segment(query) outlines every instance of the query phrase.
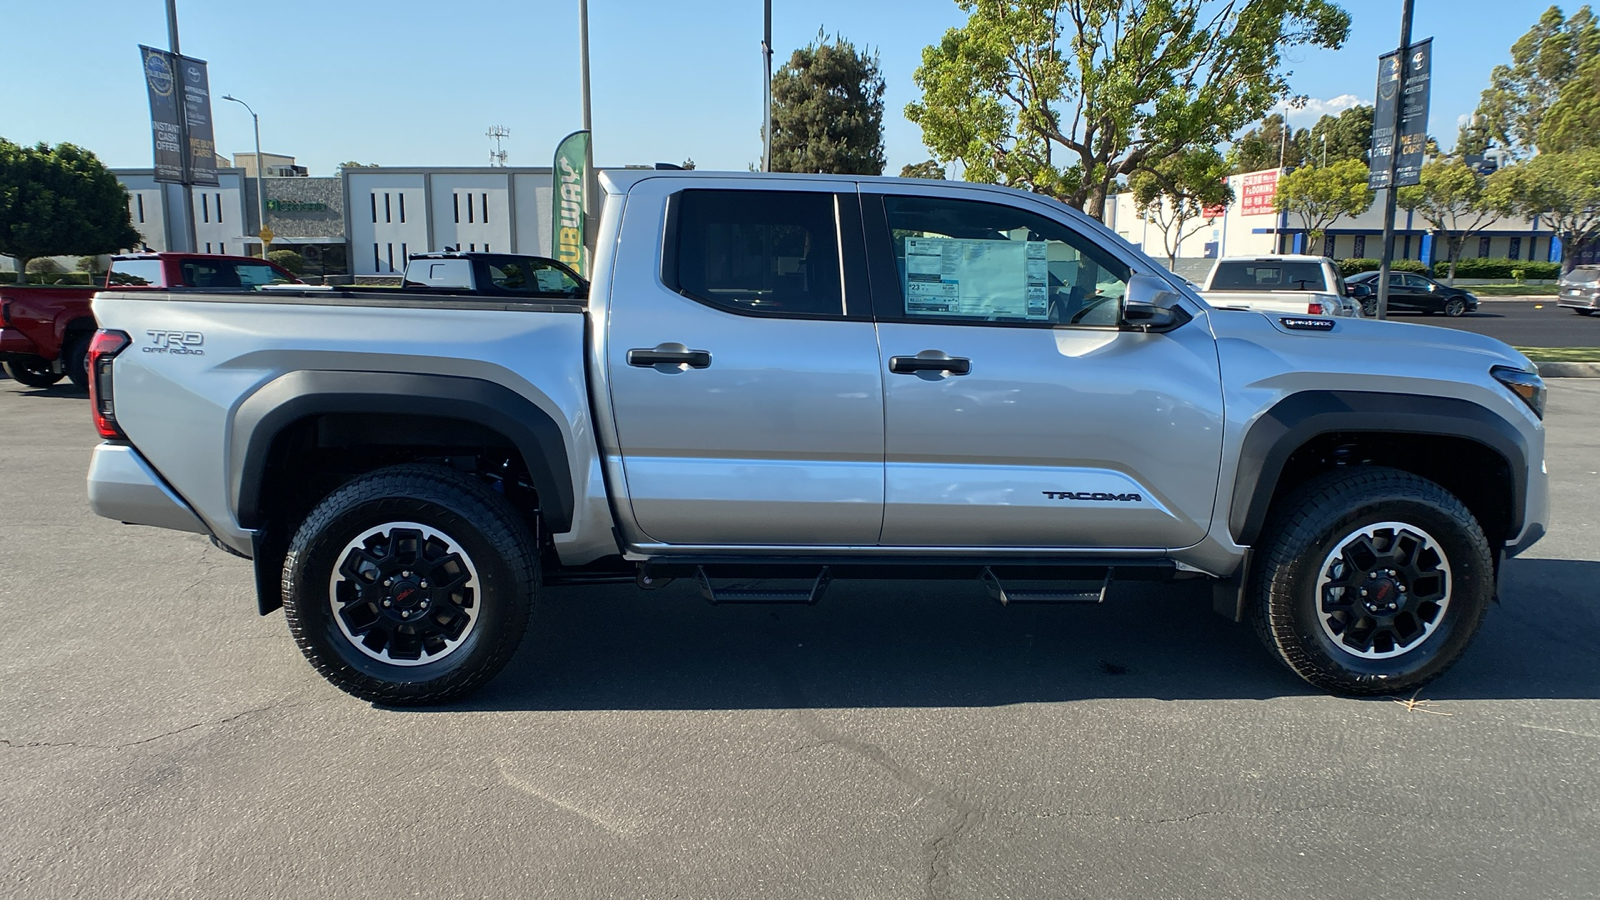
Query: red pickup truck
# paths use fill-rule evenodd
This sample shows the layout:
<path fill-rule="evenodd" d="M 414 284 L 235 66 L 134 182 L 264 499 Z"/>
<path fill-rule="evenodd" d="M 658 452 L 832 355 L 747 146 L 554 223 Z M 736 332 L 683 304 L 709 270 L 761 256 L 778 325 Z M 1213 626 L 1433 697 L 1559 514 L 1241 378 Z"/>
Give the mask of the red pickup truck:
<path fill-rule="evenodd" d="M 144 253 L 114 256 L 104 286 L 67 287 L 59 286 L 20 287 L 0 285 L 0 359 L 13 379 L 31 387 L 47 387 L 68 376 L 80 389 L 88 386 L 87 347 L 97 327 L 89 302 L 99 289 L 144 290 L 252 288 L 263 285 L 301 283 L 289 271 L 259 258 L 185 253 Z"/>

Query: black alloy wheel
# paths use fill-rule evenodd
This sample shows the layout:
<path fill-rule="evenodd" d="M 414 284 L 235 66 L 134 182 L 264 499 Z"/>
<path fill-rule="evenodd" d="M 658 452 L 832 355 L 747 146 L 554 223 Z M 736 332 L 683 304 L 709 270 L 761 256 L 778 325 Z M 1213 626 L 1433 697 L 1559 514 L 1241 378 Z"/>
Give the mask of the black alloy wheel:
<path fill-rule="evenodd" d="M 1460 317 L 1466 312 L 1467 306 L 1465 299 L 1461 297 L 1451 297 L 1444 302 L 1443 311 L 1446 316 L 1451 317 Z"/>
<path fill-rule="evenodd" d="M 379 470 L 349 481 L 318 504 L 297 531 L 284 563 L 283 602 L 286 618 L 298 646 L 318 672 L 340 689 L 366 700 L 391 705 L 437 704 L 462 696 L 492 679 L 512 657 L 524 634 L 539 577 L 537 556 L 529 529 L 505 498 L 471 475 L 438 466 L 407 464 Z"/>
<path fill-rule="evenodd" d="M 1274 505 L 1252 573 L 1253 617 L 1259 637 L 1280 660 L 1303 679 L 1330 692 L 1352 695 L 1388 694 L 1414 690 L 1442 674 L 1465 651 L 1495 593 L 1495 574 L 1488 543 L 1478 522 L 1459 500 L 1437 484 L 1410 473 L 1378 466 L 1339 469 L 1313 478 Z"/>

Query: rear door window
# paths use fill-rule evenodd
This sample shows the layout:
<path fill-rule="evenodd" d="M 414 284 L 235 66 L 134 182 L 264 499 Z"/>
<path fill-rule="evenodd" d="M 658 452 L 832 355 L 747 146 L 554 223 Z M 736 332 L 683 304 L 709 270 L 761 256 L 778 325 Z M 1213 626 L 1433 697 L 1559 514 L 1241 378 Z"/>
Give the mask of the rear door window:
<path fill-rule="evenodd" d="M 259 263 L 233 263 L 233 267 L 240 286 L 247 287 L 276 284 L 288 284 L 293 282 L 271 266 Z"/>

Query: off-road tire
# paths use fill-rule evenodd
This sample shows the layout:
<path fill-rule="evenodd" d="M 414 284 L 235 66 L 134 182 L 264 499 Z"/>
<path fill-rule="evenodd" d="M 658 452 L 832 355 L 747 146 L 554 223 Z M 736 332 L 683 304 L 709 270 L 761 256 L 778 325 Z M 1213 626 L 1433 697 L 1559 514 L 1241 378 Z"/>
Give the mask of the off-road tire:
<path fill-rule="evenodd" d="M 1251 616 L 1261 641 L 1296 674 L 1317 687 L 1344 695 L 1379 695 L 1413 691 L 1443 673 L 1459 658 L 1480 626 L 1486 608 L 1495 595 L 1495 573 L 1487 541 L 1478 522 L 1460 500 L 1435 483 L 1396 469 L 1375 466 L 1325 473 L 1299 487 L 1272 508 L 1252 574 Z M 1388 659 L 1367 659 L 1344 650 L 1325 632 L 1317 582 L 1328 556 L 1354 532 L 1365 526 L 1396 521 L 1420 528 L 1435 539 L 1449 569 L 1448 601 L 1432 630 L 1411 647 Z"/>
<path fill-rule="evenodd" d="M 88 351 L 94 333 L 90 332 L 77 335 L 71 339 L 66 348 L 62 361 L 66 375 L 77 388 L 84 391 L 89 390 Z"/>
<path fill-rule="evenodd" d="M 282 600 L 288 625 L 300 650 L 322 676 L 347 693 L 375 703 L 398 706 L 441 704 L 460 697 L 490 681 L 512 657 L 524 636 L 539 577 L 537 548 L 521 516 L 497 493 L 472 476 L 438 466 L 410 464 L 384 468 L 352 480 L 321 501 L 306 518 L 292 540 L 284 563 Z M 436 660 L 397 666 L 366 655 L 341 628 L 335 613 L 331 582 L 349 550 L 347 544 L 367 531 L 390 523 L 416 523 L 441 532 L 459 545 L 474 573 L 476 618 L 458 645 Z"/>
<path fill-rule="evenodd" d="M 8 374 L 13 379 L 25 386 L 37 388 L 46 388 L 54 385 L 63 378 L 63 374 L 51 372 L 47 363 L 40 359 L 37 363 L 21 363 L 14 361 L 5 363 Z"/>

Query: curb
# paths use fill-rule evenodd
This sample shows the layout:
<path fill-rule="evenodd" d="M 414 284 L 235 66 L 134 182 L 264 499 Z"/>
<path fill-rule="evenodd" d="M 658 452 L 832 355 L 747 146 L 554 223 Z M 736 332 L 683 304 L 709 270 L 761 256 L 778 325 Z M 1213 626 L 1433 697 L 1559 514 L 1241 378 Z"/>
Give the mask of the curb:
<path fill-rule="evenodd" d="M 1600 378 L 1600 363 L 1594 362 L 1543 362 L 1535 364 L 1540 376 L 1546 378 L 1572 377 L 1581 378 Z"/>

